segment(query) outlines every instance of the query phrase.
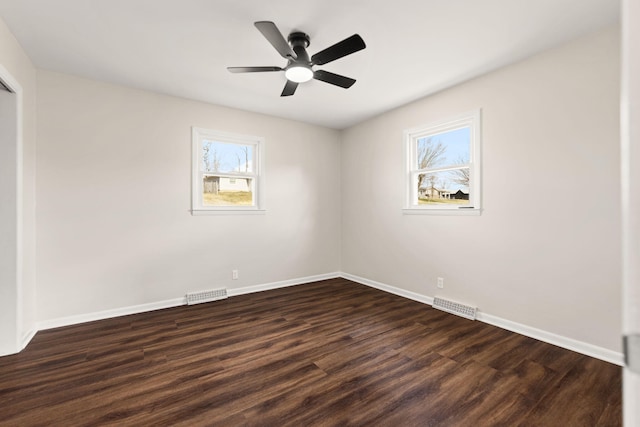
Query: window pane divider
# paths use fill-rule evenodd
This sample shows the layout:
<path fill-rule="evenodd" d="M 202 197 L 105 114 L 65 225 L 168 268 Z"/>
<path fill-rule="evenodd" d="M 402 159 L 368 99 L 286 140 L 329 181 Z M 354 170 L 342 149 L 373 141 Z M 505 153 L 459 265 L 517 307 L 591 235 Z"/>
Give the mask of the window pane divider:
<path fill-rule="evenodd" d="M 452 166 L 447 166 L 438 168 L 426 169 L 418 169 L 413 172 L 415 172 L 420 174 L 427 173 L 443 172 L 455 170 L 466 169 L 470 168 L 470 163 L 465 163 L 467 164 L 463 164 Z"/>

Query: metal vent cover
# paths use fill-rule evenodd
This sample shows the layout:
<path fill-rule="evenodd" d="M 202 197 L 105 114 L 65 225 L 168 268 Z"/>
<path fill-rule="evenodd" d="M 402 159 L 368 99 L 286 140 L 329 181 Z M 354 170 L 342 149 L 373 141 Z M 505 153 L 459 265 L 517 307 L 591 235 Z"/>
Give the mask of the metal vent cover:
<path fill-rule="evenodd" d="M 468 319 L 475 320 L 476 316 L 477 307 L 467 305 L 452 301 L 439 297 L 435 297 L 432 306 L 437 309 L 454 314 L 455 314 Z"/>
<path fill-rule="evenodd" d="M 187 293 L 186 295 L 187 305 L 191 305 L 224 299 L 228 297 L 226 288 L 219 289 L 209 290 Z"/>

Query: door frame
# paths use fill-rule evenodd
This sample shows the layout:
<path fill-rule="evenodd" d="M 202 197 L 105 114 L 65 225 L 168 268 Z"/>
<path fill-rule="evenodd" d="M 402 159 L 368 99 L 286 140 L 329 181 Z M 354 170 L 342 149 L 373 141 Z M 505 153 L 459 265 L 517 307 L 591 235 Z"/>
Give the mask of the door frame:
<path fill-rule="evenodd" d="M 623 0 L 621 4 L 622 41 L 620 122 L 621 126 L 621 184 L 622 206 L 622 332 L 625 338 L 640 336 L 640 46 L 637 42 L 640 38 L 640 3 L 636 0 Z M 640 369 L 631 369 L 628 363 L 628 351 L 640 352 L 639 348 L 629 350 L 625 344 L 625 366 L 623 370 L 623 421 L 626 426 L 640 426 Z"/>
<path fill-rule="evenodd" d="M 4 66 L 0 63 L 0 81 L 15 97 L 14 105 L 16 110 L 15 119 L 13 123 L 14 128 L 9 128 L 7 133 L 11 136 L 6 143 L 15 145 L 8 151 L 14 151 L 13 159 L 3 159 L 7 162 L 4 166 L 8 166 L 12 171 L 7 188 L 15 189 L 15 196 L 7 211 L 13 211 L 9 218 L 2 218 L 7 222 L 3 226 L 11 227 L 15 226 L 15 237 L 7 250 L 11 258 L 15 259 L 13 270 L 9 272 L 11 278 L 8 293 L 14 297 L 4 303 L 9 305 L 14 304 L 14 324 L 1 326 L 9 329 L 7 342 L 3 343 L 0 355 L 16 353 L 22 350 L 27 343 L 23 338 L 24 327 L 23 322 L 23 90 L 21 85 Z M 4 144 L 5 142 L 0 139 L 0 143 Z M 9 336 L 13 333 L 14 337 Z"/>

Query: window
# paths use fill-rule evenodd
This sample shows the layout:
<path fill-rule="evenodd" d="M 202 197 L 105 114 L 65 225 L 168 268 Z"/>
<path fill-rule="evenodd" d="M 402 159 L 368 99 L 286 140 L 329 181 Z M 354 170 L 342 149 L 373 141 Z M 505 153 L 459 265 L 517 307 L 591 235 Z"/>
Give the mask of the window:
<path fill-rule="evenodd" d="M 452 119 L 405 131 L 405 188 L 406 194 L 404 213 L 480 214 L 481 189 L 480 149 L 480 109 Z"/>
<path fill-rule="evenodd" d="M 261 163 L 264 147 L 264 141 L 261 137 L 238 135 L 193 127 L 192 132 L 193 166 L 192 187 L 192 214 L 224 212 L 257 212 L 262 210 L 261 196 L 263 191 L 261 179 L 262 171 Z"/>

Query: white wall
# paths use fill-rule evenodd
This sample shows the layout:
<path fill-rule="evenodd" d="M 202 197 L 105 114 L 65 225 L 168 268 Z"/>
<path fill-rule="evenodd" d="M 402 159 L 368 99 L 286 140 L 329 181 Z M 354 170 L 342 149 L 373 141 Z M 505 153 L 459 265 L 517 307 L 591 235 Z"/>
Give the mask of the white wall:
<path fill-rule="evenodd" d="M 340 266 L 340 139 L 337 131 L 286 120 L 116 86 L 45 71 L 38 71 L 38 167 L 37 196 L 38 314 L 41 321 L 179 298 L 189 291 L 221 287 L 238 288 L 338 271 Z M 265 137 L 266 215 L 191 216 L 190 211 L 191 151 L 191 126 Z M 231 269 L 239 269 L 239 280 L 231 280 Z"/>
<path fill-rule="evenodd" d="M 620 352 L 620 288 L 619 81 L 619 35 L 616 27 L 557 48 L 382 115 L 345 131 L 342 146 L 342 271 L 427 296 L 437 295 L 477 306 L 482 312 L 606 349 Z M 402 132 L 406 129 L 450 117 L 480 107 L 483 112 L 483 213 L 480 217 L 403 215 Z M 444 290 L 435 289 L 438 275 L 446 280 Z"/>
<path fill-rule="evenodd" d="M 21 91 L 12 104 L 19 106 L 22 119 L 22 129 L 14 129 L 21 137 L 21 145 L 16 145 L 16 140 L 9 141 L 5 138 L 0 141 L 3 146 L 0 167 L 4 172 L 11 171 L 9 175 L 4 175 L 0 198 L 3 202 L 0 217 L 1 227 L 7 234 L 3 233 L 3 241 L 0 247 L 0 257 L 5 261 L 11 260 L 9 264 L 3 263 L 3 273 L 0 285 L 0 354 L 19 351 L 35 330 L 35 150 L 36 146 L 35 133 L 36 118 L 35 109 L 35 68 L 6 26 L 0 18 L 0 77 L 11 79 Z M 12 273 L 4 269 L 8 267 L 12 268 Z M 8 149 L 10 143 L 13 147 Z"/>

